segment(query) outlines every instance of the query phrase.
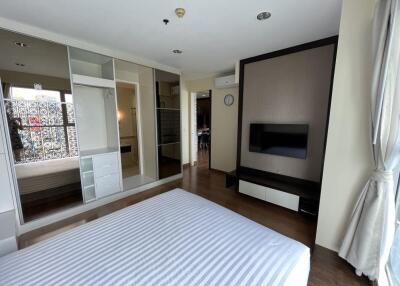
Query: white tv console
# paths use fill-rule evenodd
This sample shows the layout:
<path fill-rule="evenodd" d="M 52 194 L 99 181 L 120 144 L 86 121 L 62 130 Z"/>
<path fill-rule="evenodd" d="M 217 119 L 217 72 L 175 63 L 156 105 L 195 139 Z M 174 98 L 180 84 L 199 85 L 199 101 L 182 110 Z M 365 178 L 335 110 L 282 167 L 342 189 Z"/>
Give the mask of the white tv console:
<path fill-rule="evenodd" d="M 262 200 L 284 207 L 295 211 L 299 211 L 299 205 L 300 197 L 296 195 L 281 191 L 271 188 L 241 180 L 239 180 L 239 192 Z"/>

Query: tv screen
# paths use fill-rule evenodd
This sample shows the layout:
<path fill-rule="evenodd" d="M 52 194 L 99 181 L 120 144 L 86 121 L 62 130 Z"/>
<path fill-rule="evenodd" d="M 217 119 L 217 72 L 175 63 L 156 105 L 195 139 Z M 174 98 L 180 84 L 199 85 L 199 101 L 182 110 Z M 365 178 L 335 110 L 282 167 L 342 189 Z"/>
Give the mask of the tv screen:
<path fill-rule="evenodd" d="M 298 158 L 305 159 L 307 154 L 308 130 L 308 125 L 296 124 L 266 124 L 254 123 L 250 125 L 250 138 L 249 151 L 253 152 Z"/>

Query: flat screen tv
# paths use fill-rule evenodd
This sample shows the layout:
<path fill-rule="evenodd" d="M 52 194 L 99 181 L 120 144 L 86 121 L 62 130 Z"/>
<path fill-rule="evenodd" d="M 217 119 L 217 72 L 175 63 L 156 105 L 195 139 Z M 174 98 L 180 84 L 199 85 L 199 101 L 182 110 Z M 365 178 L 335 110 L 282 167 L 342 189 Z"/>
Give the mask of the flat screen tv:
<path fill-rule="evenodd" d="M 307 154 L 308 132 L 308 125 L 304 124 L 270 124 L 252 123 L 250 126 L 250 138 L 249 151 L 254 152 L 268 154 L 291 157 L 295 158 L 306 159 Z"/>

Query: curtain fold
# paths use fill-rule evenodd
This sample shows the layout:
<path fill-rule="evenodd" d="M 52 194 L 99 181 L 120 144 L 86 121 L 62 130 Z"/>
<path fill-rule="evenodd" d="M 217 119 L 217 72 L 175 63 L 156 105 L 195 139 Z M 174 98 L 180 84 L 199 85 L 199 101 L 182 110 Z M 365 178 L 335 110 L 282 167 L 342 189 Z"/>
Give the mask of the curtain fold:
<path fill-rule="evenodd" d="M 355 267 L 358 275 L 365 274 L 372 280 L 377 280 L 385 284 L 385 268 L 393 241 L 395 229 L 395 192 L 393 172 L 400 162 L 400 59 L 400 0 L 379 0 L 376 5 L 373 30 L 373 54 L 374 66 L 371 89 L 372 147 L 375 166 L 375 170 L 362 191 L 356 204 L 340 250 L 339 255 L 345 259 Z"/>

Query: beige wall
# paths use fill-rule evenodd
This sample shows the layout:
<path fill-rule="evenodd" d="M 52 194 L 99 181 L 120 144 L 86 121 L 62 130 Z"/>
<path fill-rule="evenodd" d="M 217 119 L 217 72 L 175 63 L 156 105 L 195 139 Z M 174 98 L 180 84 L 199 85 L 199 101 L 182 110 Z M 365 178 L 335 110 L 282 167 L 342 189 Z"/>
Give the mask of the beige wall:
<path fill-rule="evenodd" d="M 317 231 L 316 243 L 333 250 L 338 250 L 357 197 L 371 172 L 372 160 L 371 156 L 369 119 L 370 111 L 370 99 L 369 92 L 371 73 L 371 27 L 374 4 L 375 0 L 343 0 L 335 76 L 333 90 L 324 173 L 323 174 L 321 199 Z"/>
<path fill-rule="evenodd" d="M 238 107 L 238 88 L 216 89 L 214 85 L 214 78 L 210 78 L 188 81 L 186 81 L 187 93 L 187 97 L 189 98 L 188 107 L 190 106 L 190 96 L 191 92 L 196 92 L 201 91 L 212 90 L 211 123 L 211 168 L 227 172 L 229 172 L 236 169 L 237 135 Z M 229 107 L 224 105 L 224 96 L 231 93 L 234 97 L 234 104 Z M 184 124 L 189 131 L 186 137 L 190 145 L 191 144 L 190 135 L 190 119 Z M 184 157 L 189 159 L 190 148 L 184 148 L 183 151 L 185 152 Z M 187 114 L 190 114 L 188 109 Z"/>
<path fill-rule="evenodd" d="M 243 94 L 243 109 L 241 155 L 241 166 L 313 181 L 320 182 L 322 160 L 325 136 L 326 124 L 334 50 L 334 44 L 247 64 L 245 66 Z M 308 124 L 309 128 L 307 159 L 302 159 L 251 152 L 249 151 L 250 123 Z"/>

